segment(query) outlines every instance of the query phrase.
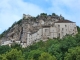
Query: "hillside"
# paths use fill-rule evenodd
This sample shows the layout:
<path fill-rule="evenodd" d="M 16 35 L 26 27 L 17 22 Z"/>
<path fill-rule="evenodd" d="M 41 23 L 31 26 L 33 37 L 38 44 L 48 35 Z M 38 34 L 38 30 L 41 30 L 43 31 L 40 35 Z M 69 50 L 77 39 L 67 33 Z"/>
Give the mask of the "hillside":
<path fill-rule="evenodd" d="M 41 41 L 37 43 L 32 44 L 34 45 L 29 46 L 26 48 L 21 48 L 21 46 L 17 44 L 12 45 L 11 47 L 5 46 L 0 46 L 0 60 L 6 59 L 9 60 L 14 60 L 12 59 L 19 60 L 79 60 L 80 58 L 80 33 L 79 33 L 73 37 L 68 35 L 69 36 L 67 36 L 62 39 L 49 39 L 45 42 Z M 80 27 L 78 27 L 78 32 L 80 32 Z"/>
<path fill-rule="evenodd" d="M 54 13 L 51 14 L 53 15 L 48 15 L 45 13 L 41 13 L 41 14 L 35 17 L 33 17 L 31 16 L 26 19 L 27 18 L 23 16 L 23 18 L 18 21 L 13 23 L 11 27 L 10 27 L 6 30 L 0 35 L 0 38 L 5 37 L 7 37 L 8 34 L 12 32 L 12 31 L 16 29 L 17 31 L 18 29 L 17 33 L 18 35 L 20 31 L 18 30 L 21 30 L 22 26 L 22 24 L 26 24 L 24 23 L 28 24 L 29 24 L 29 23 L 33 25 L 33 23 L 39 22 L 39 20 L 43 20 L 47 22 L 50 20 L 53 21 L 57 21 L 59 19 L 60 20 L 61 19 L 65 20 L 64 17 L 60 16 L 62 15 L 59 16 Z M 24 13 L 23 15 L 25 15 Z M 18 31 L 19 31 L 19 32 L 18 33 Z"/>
<path fill-rule="evenodd" d="M 51 14 L 53 15 L 48 15 L 45 13 L 41 13 L 41 14 L 35 17 L 33 17 L 29 15 L 23 14 L 23 18 L 19 20 L 19 21 L 14 23 L 9 29 L 3 32 L 0 36 L 1 40 L 0 38 L 1 45 L 10 45 L 15 42 L 22 45 L 22 47 L 26 47 L 33 44 L 35 42 L 39 42 L 41 40 L 45 41 L 50 38 L 51 39 L 58 38 L 62 39 L 64 36 L 69 35 L 76 35 L 78 33 L 76 23 L 72 21 L 66 19 L 60 15 L 61 16 L 59 16 L 54 13 Z"/>
<path fill-rule="evenodd" d="M 29 15 L 29 17 L 27 17 L 27 20 L 26 17 L 24 17 L 25 14 L 23 14 L 23 18 L 18 21 L 13 23 L 13 25 L 3 32 L 0 36 L 1 39 L 2 37 L 7 37 L 8 33 L 11 33 L 12 31 L 15 30 L 15 29 L 18 30 L 18 31 L 16 31 L 19 36 L 18 31 L 20 32 L 19 30 L 21 30 L 22 27 L 22 24 L 28 23 L 27 24 L 30 23 L 30 24 L 33 24 L 33 23 L 39 22 L 39 20 L 45 20 L 46 22 L 47 20 L 52 20 L 52 18 L 54 18 L 53 20 L 59 19 L 61 17 L 57 15 L 55 13 L 52 13 L 52 15 L 48 15 L 46 13 L 41 13 L 41 14 L 35 17 L 33 17 Z M 28 15 L 27 16 L 28 16 Z"/>
<path fill-rule="evenodd" d="M 47 26 L 48 24 L 49 26 L 52 21 L 54 26 L 54 22 L 58 21 L 59 20 L 67 20 L 63 18 L 65 17 L 60 16 L 62 15 L 59 16 L 54 13 L 51 14 L 53 15 L 48 15 L 45 13 L 41 13 L 41 14 L 35 17 L 31 17 L 33 16 L 23 14 L 23 18 L 18 21 L 13 23 L 13 25 L 3 32 L 0 36 L 0 40 L 2 40 L 2 42 L 9 40 L 16 41 L 26 42 L 26 37 L 25 39 L 26 35 L 22 34 L 25 32 L 26 34 L 29 30 L 32 34 L 34 33 L 41 28 L 40 20 L 41 22 L 41 20 L 45 21 L 45 25 Z"/>

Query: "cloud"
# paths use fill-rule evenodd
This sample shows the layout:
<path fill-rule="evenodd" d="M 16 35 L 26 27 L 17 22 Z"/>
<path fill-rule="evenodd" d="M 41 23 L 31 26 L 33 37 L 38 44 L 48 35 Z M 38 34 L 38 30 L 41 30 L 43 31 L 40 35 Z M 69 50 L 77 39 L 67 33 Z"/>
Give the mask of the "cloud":
<path fill-rule="evenodd" d="M 0 31 L 0 33 L 12 25 L 12 23 L 22 18 L 22 15 L 23 13 L 33 15 L 31 16 L 35 16 L 39 14 L 40 13 L 44 12 L 43 9 L 42 9 L 38 6 L 34 4 L 27 2 L 22 1 L 24 0 L 0 0 L 0 29 L 1 27 L 2 31 Z"/>
<path fill-rule="evenodd" d="M 13 22 L 17 21 L 22 18 L 22 15 L 23 13 L 33 15 L 31 16 L 35 16 L 43 12 L 45 12 L 49 14 L 53 13 L 53 12 L 59 15 L 62 14 L 62 16 L 63 16 L 67 19 L 71 20 L 77 23 L 77 25 L 79 25 L 80 27 L 79 21 L 80 23 L 80 11 L 79 13 L 80 9 L 80 0 L 38 0 L 40 1 L 36 0 L 35 1 L 31 0 L 12 0 L 14 1 L 10 0 L 0 0 L 0 29 L 1 27 L 0 33 L 12 25 Z"/>
<path fill-rule="evenodd" d="M 66 18 L 71 20 L 77 23 L 77 25 L 80 25 L 79 23 L 80 21 L 79 15 L 80 17 L 80 11 L 79 13 L 80 9 L 80 0 L 51 0 L 51 2 L 52 6 L 47 9 L 52 13 L 53 12 L 59 14 L 57 15 L 61 14 Z"/>

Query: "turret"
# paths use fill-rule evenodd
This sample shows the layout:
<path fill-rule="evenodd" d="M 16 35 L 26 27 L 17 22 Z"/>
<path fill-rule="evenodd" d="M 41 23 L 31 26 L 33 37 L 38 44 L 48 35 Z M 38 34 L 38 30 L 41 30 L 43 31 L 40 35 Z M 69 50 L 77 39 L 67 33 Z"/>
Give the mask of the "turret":
<path fill-rule="evenodd" d="M 26 18 L 31 17 L 28 13 L 28 15 L 24 14 L 23 15 L 23 19 L 28 19 Z"/>

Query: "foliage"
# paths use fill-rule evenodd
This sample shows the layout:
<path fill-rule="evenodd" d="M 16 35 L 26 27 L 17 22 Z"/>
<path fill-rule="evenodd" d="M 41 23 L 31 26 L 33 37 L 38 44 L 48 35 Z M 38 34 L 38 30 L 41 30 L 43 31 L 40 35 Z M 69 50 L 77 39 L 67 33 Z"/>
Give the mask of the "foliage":
<path fill-rule="evenodd" d="M 78 25 L 77 28 L 79 34 L 80 32 L 80 27 Z"/>
<path fill-rule="evenodd" d="M 0 39 L 5 36 L 6 30 L 1 34 L 0 35 Z"/>
<path fill-rule="evenodd" d="M 0 46 L 0 54 L 3 54 L 8 51 L 12 49 L 10 47 L 6 45 L 7 46 Z"/>
<path fill-rule="evenodd" d="M 40 16 L 47 16 L 47 13 L 41 13 Z"/>
<path fill-rule="evenodd" d="M 57 14 L 53 13 L 52 12 L 52 16 L 55 18 L 59 19 L 59 16 Z"/>
<path fill-rule="evenodd" d="M 21 19 L 15 23 L 19 25 L 22 21 L 22 19 Z"/>
<path fill-rule="evenodd" d="M 44 52 L 44 54 L 43 52 L 39 58 L 39 60 L 57 60 L 55 56 L 51 56 L 49 53 Z"/>
<path fill-rule="evenodd" d="M 7 53 L 0 55 L 0 58 L 3 60 L 24 60 L 24 56 L 23 58 L 22 53 L 19 49 L 19 52 L 17 49 L 13 49 L 9 52 L 5 52 Z"/>
<path fill-rule="evenodd" d="M 76 47 L 68 49 L 68 51 L 65 56 L 64 59 L 65 60 L 80 60 L 80 46 L 79 46 L 77 47 Z"/>
<path fill-rule="evenodd" d="M 52 13 L 52 16 L 56 16 L 56 14 L 54 13 Z"/>
<path fill-rule="evenodd" d="M 30 51 L 30 52 L 28 56 L 28 60 L 38 60 L 38 59 L 41 54 L 42 52 L 43 54 L 43 51 L 37 50 L 34 50 Z"/>
<path fill-rule="evenodd" d="M 12 50 L 13 49 L 21 50 L 22 52 L 22 48 L 20 44 L 14 43 L 11 45 Z"/>

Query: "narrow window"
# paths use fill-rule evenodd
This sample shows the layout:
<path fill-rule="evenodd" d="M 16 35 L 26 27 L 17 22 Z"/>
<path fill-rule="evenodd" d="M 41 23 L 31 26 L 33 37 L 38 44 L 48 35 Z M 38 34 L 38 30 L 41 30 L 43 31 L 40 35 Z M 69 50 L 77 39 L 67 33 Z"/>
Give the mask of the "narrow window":
<path fill-rule="evenodd" d="M 60 25 L 57 26 L 60 27 Z"/>
<path fill-rule="evenodd" d="M 58 36 L 59 38 L 60 36 L 60 32 Z"/>
<path fill-rule="evenodd" d="M 65 28 L 62 28 L 62 32 L 64 29 Z"/>
<path fill-rule="evenodd" d="M 67 25 L 64 26 L 67 27 Z"/>

